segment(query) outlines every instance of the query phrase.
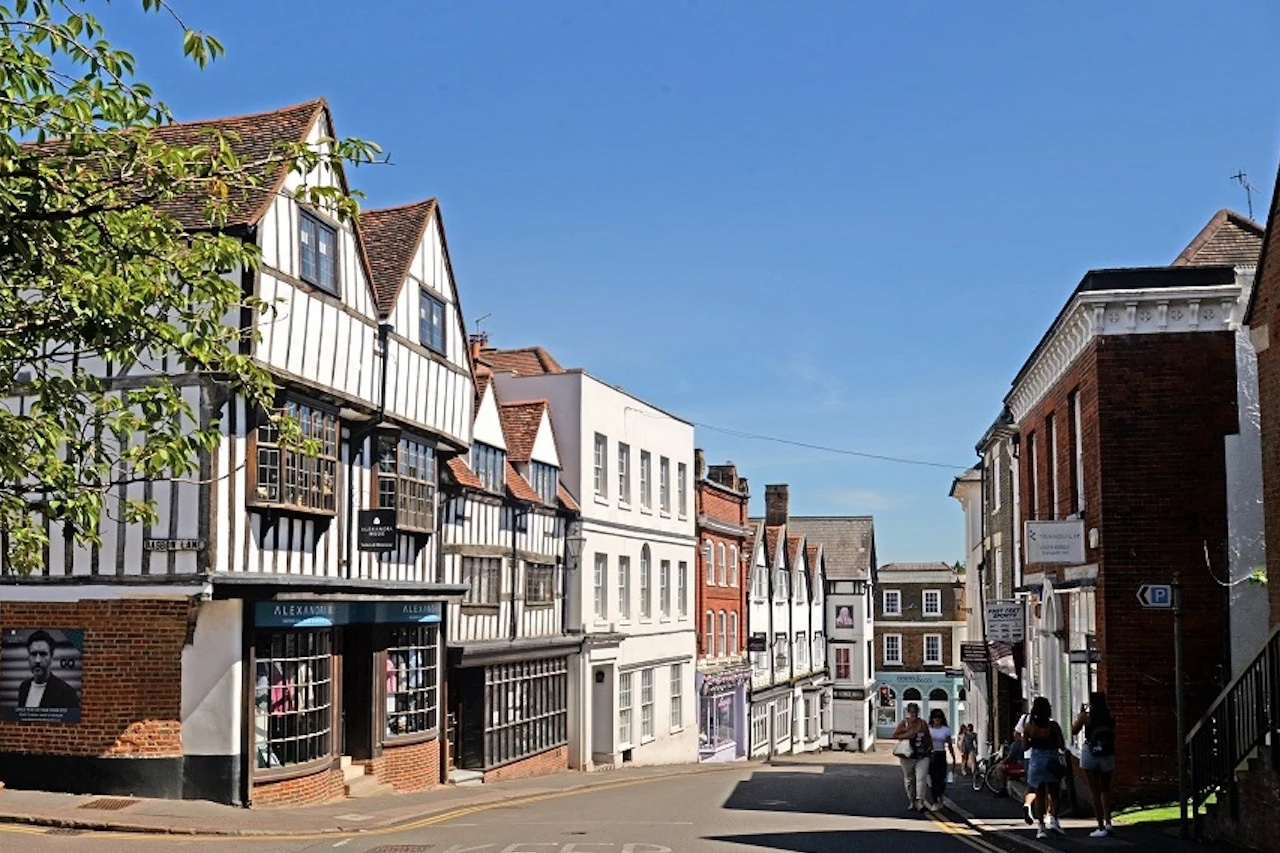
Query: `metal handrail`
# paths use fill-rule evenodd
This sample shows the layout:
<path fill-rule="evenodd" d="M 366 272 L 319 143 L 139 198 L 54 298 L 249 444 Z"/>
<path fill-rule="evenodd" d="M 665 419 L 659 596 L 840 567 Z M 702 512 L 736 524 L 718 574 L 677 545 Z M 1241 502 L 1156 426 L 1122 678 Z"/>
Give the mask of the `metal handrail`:
<path fill-rule="evenodd" d="M 1195 815 L 1197 831 L 1200 827 L 1200 807 L 1212 795 L 1228 784 L 1242 763 L 1280 727 L 1280 625 L 1277 625 L 1252 661 L 1239 672 L 1217 697 L 1186 737 L 1185 743 L 1190 761 L 1192 811 Z M 1280 768 L 1280 737 L 1270 737 L 1273 765 Z M 1233 811 L 1237 808 L 1234 786 L 1228 786 L 1231 793 Z"/>

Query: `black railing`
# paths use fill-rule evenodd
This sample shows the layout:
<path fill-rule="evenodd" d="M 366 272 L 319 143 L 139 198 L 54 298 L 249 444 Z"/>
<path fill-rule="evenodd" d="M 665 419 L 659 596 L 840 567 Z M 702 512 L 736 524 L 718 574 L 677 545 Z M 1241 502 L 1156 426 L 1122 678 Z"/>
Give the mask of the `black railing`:
<path fill-rule="evenodd" d="M 1280 688 L 1280 625 L 1277 625 L 1256 657 L 1219 695 L 1187 736 L 1186 743 L 1190 762 L 1192 811 L 1198 835 L 1202 827 L 1201 808 L 1212 795 L 1224 791 L 1228 794 L 1233 817 L 1239 817 L 1235 774 L 1242 763 L 1269 740 L 1272 767 L 1280 768 Z"/>

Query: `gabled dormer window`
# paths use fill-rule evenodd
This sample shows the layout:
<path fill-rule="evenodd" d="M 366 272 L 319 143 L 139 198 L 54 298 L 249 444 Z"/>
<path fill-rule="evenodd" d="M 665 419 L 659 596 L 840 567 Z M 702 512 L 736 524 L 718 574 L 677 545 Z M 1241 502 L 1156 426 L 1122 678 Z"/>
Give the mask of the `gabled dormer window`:
<path fill-rule="evenodd" d="M 558 469 L 554 466 L 532 460 L 530 464 L 531 484 L 544 503 L 551 505 L 555 504 L 557 492 L 558 476 Z"/>
<path fill-rule="evenodd" d="M 288 402 L 281 411 L 298 422 L 302 441 L 314 441 L 317 452 L 314 456 L 281 442 L 279 431 L 269 422 L 260 425 L 254 434 L 255 448 L 250 503 L 329 514 L 334 513 L 336 508 L 335 488 L 338 457 L 338 420 L 335 414 L 301 402 Z"/>
<path fill-rule="evenodd" d="M 790 576 L 788 571 L 784 568 L 778 570 L 777 575 L 777 586 L 775 590 L 775 601 L 782 601 L 789 600 L 791 595 L 790 584 Z"/>
<path fill-rule="evenodd" d="M 796 580 L 795 587 L 795 599 L 797 603 L 802 604 L 806 603 L 806 583 L 803 575 L 799 575 Z"/>
<path fill-rule="evenodd" d="M 503 490 L 505 482 L 505 452 L 500 449 L 477 441 L 471 448 L 470 466 L 487 491 L 498 492 Z"/>
<path fill-rule="evenodd" d="M 397 528 L 431 533 L 435 528 L 436 457 L 434 448 L 411 438 L 398 438 L 392 435 L 383 435 L 378 438 L 377 491 L 379 508 L 396 510 Z"/>
<path fill-rule="evenodd" d="M 338 292 L 337 235 L 336 229 L 306 211 L 299 211 L 299 275 L 302 280 L 334 294 Z"/>

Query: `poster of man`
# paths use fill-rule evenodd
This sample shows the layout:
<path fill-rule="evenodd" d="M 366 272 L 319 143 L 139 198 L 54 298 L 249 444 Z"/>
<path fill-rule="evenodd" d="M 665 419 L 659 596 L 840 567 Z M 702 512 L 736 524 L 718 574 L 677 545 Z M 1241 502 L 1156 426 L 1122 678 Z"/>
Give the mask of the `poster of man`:
<path fill-rule="evenodd" d="M 852 615 L 851 607 L 847 606 L 839 606 L 837 609 L 836 628 L 850 628 L 854 626 L 854 621 Z"/>
<path fill-rule="evenodd" d="M 0 719 L 22 722 L 79 723 L 81 711 L 83 632 L 79 630 L 24 628 L 4 630 L 0 654 Z"/>

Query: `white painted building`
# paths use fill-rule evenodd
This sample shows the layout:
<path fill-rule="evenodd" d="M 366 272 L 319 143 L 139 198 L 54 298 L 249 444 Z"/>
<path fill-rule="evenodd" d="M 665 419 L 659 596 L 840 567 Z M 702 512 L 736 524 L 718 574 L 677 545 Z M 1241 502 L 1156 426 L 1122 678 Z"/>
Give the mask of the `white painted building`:
<path fill-rule="evenodd" d="M 876 565 L 873 518 L 867 516 L 791 516 L 788 522 L 788 531 L 804 536 L 807 543 L 821 542 L 825 561 L 826 592 L 825 617 L 827 650 L 826 663 L 831 682 L 831 745 L 834 749 L 864 751 L 874 746 L 875 736 L 874 593 Z"/>
<path fill-rule="evenodd" d="M 786 485 L 766 485 L 766 519 L 753 521 L 757 526 L 751 545 L 748 647 L 752 663 L 751 704 L 751 756 L 817 751 L 831 745 L 831 683 L 827 668 L 825 561 L 822 544 L 792 533 L 788 525 L 788 490 Z"/>
<path fill-rule="evenodd" d="M 568 625 L 584 635 L 583 649 L 570 674 L 569 722 L 570 765 L 586 769 L 633 764 L 656 764 L 695 761 L 699 750 L 694 676 L 697 620 L 694 613 L 695 515 L 692 487 L 694 446 L 692 425 L 578 369 L 564 370 L 542 350 L 484 351 L 480 359 L 490 367 L 501 399 L 546 399 L 560 452 L 562 483 L 581 507 L 583 549 L 577 576 L 571 574 Z"/>

